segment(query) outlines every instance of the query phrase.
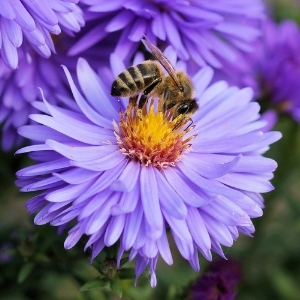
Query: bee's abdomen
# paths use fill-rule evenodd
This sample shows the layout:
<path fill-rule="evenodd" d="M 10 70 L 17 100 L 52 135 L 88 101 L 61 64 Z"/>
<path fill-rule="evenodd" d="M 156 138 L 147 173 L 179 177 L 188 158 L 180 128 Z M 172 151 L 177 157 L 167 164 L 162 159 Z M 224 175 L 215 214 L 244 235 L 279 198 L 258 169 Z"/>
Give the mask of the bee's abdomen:
<path fill-rule="evenodd" d="M 119 75 L 112 84 L 111 93 L 112 96 L 123 96 L 121 97 L 131 96 L 139 93 L 149 85 L 157 78 L 161 76 L 160 70 L 155 63 L 151 62 L 145 62 L 131 67 L 119 74 Z"/>

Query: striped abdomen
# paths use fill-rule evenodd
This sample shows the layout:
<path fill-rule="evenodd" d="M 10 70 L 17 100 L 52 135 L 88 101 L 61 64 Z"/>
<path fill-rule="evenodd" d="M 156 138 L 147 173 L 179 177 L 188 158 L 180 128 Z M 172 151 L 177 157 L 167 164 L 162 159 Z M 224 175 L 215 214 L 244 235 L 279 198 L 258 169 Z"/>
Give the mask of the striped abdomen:
<path fill-rule="evenodd" d="M 119 96 L 123 97 L 132 96 L 137 94 L 142 91 L 151 84 L 154 80 L 163 76 L 159 63 L 155 61 L 147 61 L 140 64 L 131 67 L 119 74 L 113 83 L 111 89 L 111 96 Z"/>

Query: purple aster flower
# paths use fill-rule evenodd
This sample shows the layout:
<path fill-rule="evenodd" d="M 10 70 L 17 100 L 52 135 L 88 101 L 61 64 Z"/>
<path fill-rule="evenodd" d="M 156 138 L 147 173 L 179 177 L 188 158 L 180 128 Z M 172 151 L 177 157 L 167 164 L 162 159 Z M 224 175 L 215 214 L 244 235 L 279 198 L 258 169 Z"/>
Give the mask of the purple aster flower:
<path fill-rule="evenodd" d="M 0 59 L 0 121 L 3 124 L 1 146 L 4 151 L 10 150 L 14 146 L 19 145 L 23 139 L 17 134 L 17 128 L 29 122 L 28 115 L 36 110 L 31 104 L 36 100 L 41 100 L 41 96 L 38 87 L 42 88 L 45 94 L 51 103 L 58 103 L 57 94 L 64 95 L 68 94 L 69 88 L 61 70 L 60 64 L 64 61 L 66 64 L 65 56 L 61 55 L 55 55 L 51 60 L 41 57 L 32 51 L 26 55 L 21 50 L 19 53 L 19 67 L 15 70 L 10 69 L 5 65 L 4 61 Z M 75 58 L 73 59 L 75 64 Z"/>
<path fill-rule="evenodd" d="M 6 264 L 12 261 L 13 259 L 13 253 L 12 255 L 13 246 L 11 242 L 6 242 L 1 245 L 0 246 L 0 265 Z"/>
<path fill-rule="evenodd" d="M 0 4 L 0 27 L 1 25 L 0 36 L 1 43 L 0 50 L 1 56 L 5 64 L 15 70 L 18 66 L 18 53 L 17 49 L 22 45 L 24 40 L 38 53 L 44 57 L 50 57 L 51 51 L 55 53 L 55 47 L 50 35 L 56 35 L 60 34 L 62 30 L 72 36 L 73 32 L 78 32 L 84 23 L 81 9 L 77 5 L 78 0 L 41 0 L 37 1 L 25 0 L 2 0 Z M 25 46 L 23 51 L 28 51 Z"/>
<path fill-rule="evenodd" d="M 149 266 L 152 286 L 156 285 L 156 263 L 160 255 L 167 264 L 172 264 L 172 256 L 168 242 L 167 231 L 171 234 L 182 256 L 189 261 L 194 270 L 199 271 L 198 251 L 207 259 L 212 260 L 212 250 L 225 258 L 221 245 L 230 247 L 237 238 L 240 232 L 250 236 L 255 231 L 251 219 L 262 215 L 263 197 L 259 194 L 273 190 L 270 180 L 277 165 L 275 161 L 261 156 L 271 144 L 282 136 L 277 132 L 262 132 L 265 122 L 260 120 L 258 103 L 251 102 L 253 93 L 251 89 L 230 88 L 224 81 L 209 85 L 213 72 L 209 66 L 201 70 L 192 78 L 200 109 L 193 117 L 194 122 L 191 127 L 183 122 L 173 130 L 178 121 L 161 112 L 161 99 L 149 99 L 147 107 L 140 111 L 128 104 L 128 100 L 110 97 L 110 86 L 116 75 L 125 69 L 118 57 L 112 54 L 113 73 L 103 70 L 97 75 L 84 59 L 79 59 L 77 66 L 77 85 L 66 67 L 64 69 L 76 102 L 69 108 L 60 108 L 51 104 L 44 98 L 43 114 L 35 114 L 30 117 L 36 124 L 21 127 L 18 132 L 34 141 L 32 145 L 21 149 L 17 153 L 31 152 L 31 156 L 38 163 L 19 171 L 17 184 L 23 192 L 41 191 L 26 204 L 29 213 L 38 212 L 35 218 L 35 224 L 41 225 L 46 223 L 63 228 L 70 227 L 64 248 L 71 249 L 85 234 L 89 237 L 85 248 L 92 248 L 92 261 L 104 248 L 119 242 L 118 264 L 124 252 L 129 252 L 129 260 L 135 259 L 136 278 Z M 172 56 L 176 62 L 175 51 Z"/>
<path fill-rule="evenodd" d="M 268 18 L 263 24 L 263 34 L 259 40 L 253 45 L 256 51 L 249 53 L 240 55 L 237 63 L 239 67 L 234 71 L 228 67 L 222 71 L 218 71 L 217 80 L 222 76 L 232 83 L 238 85 L 239 87 L 250 86 L 254 89 L 256 98 L 266 102 L 267 106 L 275 106 L 276 111 L 280 113 L 288 113 L 298 122 L 300 122 L 300 59 L 298 54 L 300 46 L 300 32 L 299 28 L 293 20 L 286 20 L 278 24 Z"/>
<path fill-rule="evenodd" d="M 194 282 L 190 289 L 190 294 L 191 300 L 203 299 L 208 300 L 233 300 L 236 295 L 235 287 L 242 276 L 241 267 L 239 263 L 235 261 L 229 260 L 220 260 L 211 263 L 206 273 Z"/>
<path fill-rule="evenodd" d="M 42 88 L 45 96 L 50 103 L 54 103 L 61 106 L 65 105 L 66 96 L 71 95 L 69 86 L 65 76 L 61 68 L 61 64 L 67 65 L 69 69 L 73 74 L 78 57 L 68 57 L 65 52 L 73 41 L 71 37 L 61 34 L 56 40 L 57 53 L 48 59 L 40 56 L 32 49 L 28 50 L 26 54 L 19 49 L 19 65 L 16 70 L 12 70 L 5 65 L 4 61 L 0 59 L 0 123 L 3 124 L 1 142 L 1 148 L 5 151 L 9 151 L 12 147 L 19 146 L 24 139 L 17 133 L 17 128 L 29 122 L 28 115 L 36 111 L 32 104 L 34 101 L 42 99 L 38 88 Z M 108 63 L 100 57 L 102 56 L 91 51 L 86 51 L 85 55 L 87 55 L 95 67 L 103 66 Z M 107 56 L 104 50 L 104 56 Z"/>
<path fill-rule="evenodd" d="M 300 38 L 300 31 L 295 21 L 287 20 L 277 25 L 273 21 L 266 22 L 264 32 L 264 41 L 263 56 L 261 57 L 259 62 L 261 67 L 257 71 L 258 80 L 260 84 L 262 96 L 271 100 L 276 105 L 279 112 L 285 112 L 290 114 L 296 121 L 300 122 L 300 60 L 299 56 Z"/>
<path fill-rule="evenodd" d="M 216 68 L 222 68 L 221 59 L 235 61 L 236 49 L 246 51 L 250 49 L 249 43 L 259 35 L 259 31 L 253 24 L 263 16 L 264 7 L 261 0 L 238 0 L 224 1 L 220 0 L 214 1 L 205 0 L 195 1 L 137 0 L 125 1 L 117 0 L 108 1 L 102 0 L 82 0 L 81 3 L 85 4 L 85 17 L 90 29 L 70 50 L 69 54 L 77 54 L 109 36 L 116 43 L 115 52 L 124 60 L 131 57 L 139 45 L 141 38 L 145 35 L 155 42 L 159 39 L 161 49 L 167 45 L 173 45 L 180 59 L 192 62 L 198 67 L 208 64 Z"/>

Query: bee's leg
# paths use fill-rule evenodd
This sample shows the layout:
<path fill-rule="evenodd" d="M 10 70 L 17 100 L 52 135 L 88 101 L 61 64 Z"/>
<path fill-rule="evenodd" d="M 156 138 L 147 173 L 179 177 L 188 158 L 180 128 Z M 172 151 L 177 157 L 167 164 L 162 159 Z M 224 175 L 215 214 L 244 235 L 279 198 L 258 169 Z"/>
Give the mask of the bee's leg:
<path fill-rule="evenodd" d="M 139 101 L 138 108 L 140 109 L 144 107 L 142 106 L 144 106 L 146 102 L 148 97 L 147 97 L 149 93 L 153 91 L 153 90 L 162 80 L 162 78 L 158 78 L 154 80 L 143 92 Z"/>
<path fill-rule="evenodd" d="M 189 125 L 183 130 L 185 131 L 193 124 L 193 120 L 190 118 L 186 118 L 184 117 L 176 123 L 172 130 L 173 131 L 179 128 L 182 123 L 186 121 L 189 121 Z"/>
<path fill-rule="evenodd" d="M 182 123 L 185 119 L 186 118 L 183 118 L 179 120 L 175 125 L 172 130 L 173 131 L 179 128 Z"/>
<path fill-rule="evenodd" d="M 134 95 L 136 96 L 131 96 L 129 99 L 129 104 L 131 104 L 133 108 L 136 104 L 138 99 L 138 95 Z"/>
<path fill-rule="evenodd" d="M 138 108 L 141 109 L 143 108 L 147 100 L 147 95 L 142 94 L 139 101 Z"/>
<path fill-rule="evenodd" d="M 191 127 L 193 123 L 193 119 L 189 118 L 188 119 L 190 122 L 188 126 L 183 130 L 186 131 Z"/>

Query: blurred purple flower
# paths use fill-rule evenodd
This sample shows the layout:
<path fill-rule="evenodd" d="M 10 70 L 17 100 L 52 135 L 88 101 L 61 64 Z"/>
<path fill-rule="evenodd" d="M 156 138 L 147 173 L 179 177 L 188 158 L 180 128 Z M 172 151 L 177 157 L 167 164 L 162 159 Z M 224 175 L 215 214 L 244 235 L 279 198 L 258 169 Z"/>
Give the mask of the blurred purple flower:
<path fill-rule="evenodd" d="M 154 44 L 158 39 L 165 42 L 158 46 L 172 45 L 182 60 L 193 62 L 198 67 L 208 64 L 216 68 L 222 68 L 221 59 L 235 61 L 236 50 L 250 51 L 249 43 L 257 37 L 260 31 L 253 24 L 263 16 L 264 6 L 261 0 L 233 0 L 229 1 L 217 0 L 188 1 L 182 0 L 175 1 L 157 0 L 134 0 L 128 1 L 114 0 L 110 1 L 100 0 L 83 0 L 79 3 L 85 4 L 85 17 L 89 30 L 70 50 L 70 54 L 77 54 L 81 52 L 109 36 L 116 42 L 115 52 L 124 60 L 130 59 L 139 45 L 141 39 L 145 34 Z"/>
<path fill-rule="evenodd" d="M 235 287 L 241 278 L 242 276 L 241 266 L 238 262 L 231 260 L 220 260 L 211 263 L 208 270 L 198 279 L 194 283 L 190 289 L 190 299 L 193 300 L 203 299 L 208 300 L 233 300 L 236 295 Z"/>
<path fill-rule="evenodd" d="M 6 242 L 1 245 L 0 246 L 0 265 L 6 264 L 12 261 L 13 259 L 13 253 L 14 249 L 12 243 L 10 242 Z"/>
<path fill-rule="evenodd" d="M 23 138 L 18 135 L 17 128 L 29 122 L 28 115 L 36 111 L 32 105 L 35 100 L 41 100 L 41 95 L 38 88 L 41 87 L 48 99 L 52 103 L 59 103 L 57 95 L 68 95 L 69 87 L 65 78 L 62 73 L 61 65 L 62 61 L 66 64 L 68 61 L 66 57 L 60 54 L 53 56 L 51 60 L 43 58 L 32 51 L 25 54 L 20 50 L 19 57 L 19 68 L 15 70 L 10 70 L 0 58 L 0 123 L 3 124 L 1 146 L 2 150 L 7 151 L 15 146 L 19 146 Z M 72 58 L 73 62 L 75 64 L 76 58 Z"/>
<path fill-rule="evenodd" d="M 297 122 L 300 122 L 300 58 L 299 54 L 300 44 L 300 32 L 299 28 L 295 22 L 291 20 L 286 20 L 278 24 L 268 18 L 263 24 L 263 36 L 253 44 L 255 51 L 246 54 L 240 55 L 237 62 L 238 68 L 232 69 L 229 66 L 219 71 L 215 80 L 225 77 L 227 81 L 240 87 L 250 86 L 254 89 L 256 98 L 266 102 L 266 106 L 272 106 L 277 112 L 282 113 L 282 112 L 290 114 Z"/>
<path fill-rule="evenodd" d="M 27 208 L 30 214 L 39 211 L 35 218 L 35 224 L 41 225 L 46 223 L 63 228 L 73 226 L 65 242 L 65 249 L 71 249 L 83 235 L 90 236 L 85 248 L 92 248 L 92 260 L 106 247 L 120 241 L 118 258 L 119 262 L 125 251 L 130 251 L 129 260 L 136 258 L 135 267 L 137 279 L 149 264 L 152 286 L 156 285 L 155 269 L 159 254 L 170 266 L 172 258 L 166 232 L 169 229 L 182 256 L 189 261 L 194 270 L 199 271 L 198 250 L 208 261 L 212 259 L 211 249 L 223 257 L 222 244 L 229 248 L 241 232 L 249 236 L 255 231 L 251 219 L 262 215 L 263 199 L 260 193 L 271 191 L 273 187 L 269 182 L 277 165 L 275 161 L 261 156 L 271 144 L 282 136 L 277 132 L 262 132 L 265 122 L 260 120 L 258 104 L 251 102 L 252 89 L 229 88 L 225 82 L 219 82 L 209 86 L 214 71 L 208 67 L 201 70 L 192 78 L 196 90 L 195 95 L 201 108 L 193 117 L 194 125 L 187 130 L 172 130 L 175 120 L 168 122 L 151 106 L 141 115 L 126 108 L 128 101 L 110 97 L 110 85 L 115 76 L 125 68 L 114 53 L 112 57 L 113 74 L 103 71 L 97 76 L 84 59 L 79 59 L 77 66 L 78 89 L 68 70 L 64 68 L 76 103 L 67 110 L 50 104 L 44 99 L 43 114 L 31 114 L 31 119 L 39 124 L 23 126 L 19 130 L 20 134 L 35 141 L 33 145 L 20 149 L 17 153 L 29 152 L 38 164 L 19 170 L 17 184 L 23 192 L 38 191 L 42 192 L 27 202 Z"/>
<path fill-rule="evenodd" d="M 266 22 L 264 30 L 264 39 L 265 41 L 262 56 L 259 60 L 260 67 L 258 66 L 257 74 L 261 89 L 261 93 L 263 97 L 271 100 L 276 106 L 278 111 L 288 113 L 298 122 L 300 122 L 300 58 L 299 54 L 300 44 L 300 32 L 299 28 L 295 22 L 291 20 L 286 20 L 279 24 L 278 25 L 271 21 Z"/>
<path fill-rule="evenodd" d="M 44 57 L 50 57 L 51 51 L 55 53 L 55 47 L 50 35 L 57 35 L 61 33 L 61 30 L 71 35 L 75 32 L 78 32 L 84 24 L 84 20 L 81 10 L 76 3 L 80 0 L 41 0 L 37 1 L 25 0 L 2 0 L 0 4 L 0 38 L 1 42 L 0 51 L 0 55 L 5 63 L 9 68 L 16 69 L 18 66 L 18 53 L 17 49 L 24 43 L 23 39 L 38 53 Z M 25 44 L 23 51 L 27 51 Z"/>
<path fill-rule="evenodd" d="M 62 106 L 65 106 L 63 96 L 71 95 L 69 86 L 65 76 L 62 71 L 61 64 L 67 65 L 72 74 L 75 72 L 78 57 L 70 57 L 65 54 L 73 42 L 73 38 L 62 33 L 56 40 L 57 53 L 48 59 L 40 56 L 34 51 L 29 48 L 26 54 L 18 48 L 19 61 L 19 65 L 17 69 L 13 70 L 7 67 L 0 57 L 0 123 L 2 124 L 1 149 L 5 151 L 11 150 L 14 147 L 19 146 L 24 139 L 17 133 L 17 128 L 29 123 L 28 115 L 36 111 L 32 104 L 34 101 L 42 99 L 41 94 L 38 88 L 42 88 L 45 96 L 50 103 Z M 109 49 L 103 49 L 103 55 L 89 50 L 84 53 L 93 63 L 94 67 L 103 66 L 109 63 L 102 58 L 107 58 Z"/>

